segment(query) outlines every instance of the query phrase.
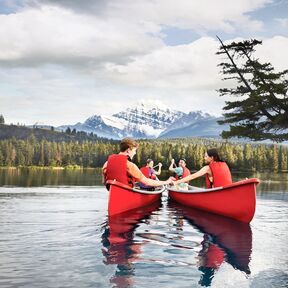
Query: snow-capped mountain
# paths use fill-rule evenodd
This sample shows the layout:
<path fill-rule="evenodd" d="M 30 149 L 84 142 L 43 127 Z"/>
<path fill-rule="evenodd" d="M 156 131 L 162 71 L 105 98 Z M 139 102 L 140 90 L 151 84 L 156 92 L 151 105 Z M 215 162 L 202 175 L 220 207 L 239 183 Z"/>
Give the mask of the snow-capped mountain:
<path fill-rule="evenodd" d="M 162 138 L 173 138 L 194 137 L 219 137 L 222 131 L 228 129 L 228 125 L 218 125 L 217 121 L 224 118 L 218 117 L 220 118 L 214 117 L 208 117 L 210 118 L 206 118 L 199 121 L 191 121 L 191 123 L 190 124 L 183 127 L 179 127 L 175 129 L 167 130 L 169 131 L 163 131 L 159 137 Z"/>
<path fill-rule="evenodd" d="M 100 116 L 96 115 L 89 118 L 83 123 L 83 128 L 87 131 L 94 132 L 100 136 L 110 134 L 112 138 L 121 138 L 127 136 L 138 138 L 155 138 L 159 136 L 162 131 L 163 131 L 173 123 L 183 116 L 185 113 L 173 110 L 163 105 L 151 106 L 151 104 L 145 104 L 142 102 L 136 106 L 117 113 L 111 116 L 102 115 Z"/>
<path fill-rule="evenodd" d="M 194 123 L 199 123 L 197 122 L 205 121 L 209 119 L 215 119 L 215 116 L 213 116 L 207 113 L 205 113 L 201 111 L 193 111 L 186 114 L 185 114 L 180 118 L 173 123 L 165 130 L 159 135 L 162 136 L 166 134 L 171 131 L 178 129 L 181 129 L 190 125 Z"/>
<path fill-rule="evenodd" d="M 202 111 L 194 111 L 187 114 L 183 112 L 171 109 L 160 103 L 149 103 L 141 102 L 134 107 L 130 107 L 125 110 L 112 115 L 95 115 L 87 119 L 83 124 L 79 123 L 75 125 L 66 125 L 57 128 L 63 130 L 69 127 L 78 131 L 92 132 L 98 136 L 116 139 L 120 139 L 124 137 L 145 138 L 155 138 L 159 137 L 163 138 L 195 136 L 218 136 L 224 128 L 216 123 L 218 118 Z"/>
<path fill-rule="evenodd" d="M 141 104 L 133 108 L 126 109 L 128 110 L 112 115 L 120 119 L 121 119 L 127 123 L 133 123 L 139 126 L 139 129 L 142 125 L 144 126 L 148 125 L 155 129 L 163 130 L 183 116 L 185 113 L 178 111 L 172 110 L 166 107 L 147 107 L 143 102 Z"/>

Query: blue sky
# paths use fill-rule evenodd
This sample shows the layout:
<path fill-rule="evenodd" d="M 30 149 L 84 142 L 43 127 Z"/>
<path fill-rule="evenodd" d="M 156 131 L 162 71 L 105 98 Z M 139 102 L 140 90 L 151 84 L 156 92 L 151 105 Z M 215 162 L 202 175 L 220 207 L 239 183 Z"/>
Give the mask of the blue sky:
<path fill-rule="evenodd" d="M 263 40 L 263 45 L 257 49 L 257 57 L 264 61 L 269 61 L 278 70 L 288 69 L 287 49 L 288 45 L 288 0 L 244 0 L 240 1 L 220 0 L 156 0 L 152 1 L 132 0 L 88 0 L 84 1 L 72 0 L 1 0 L 0 5 L 0 114 L 4 115 L 6 123 L 18 123 L 33 124 L 37 122 L 53 125 L 70 124 L 83 121 L 94 114 L 112 114 L 133 105 L 140 100 L 159 101 L 169 107 L 186 112 L 200 109 L 220 116 L 225 99 L 220 98 L 216 90 L 225 86 L 217 66 L 222 61 L 215 54 L 219 46 L 215 35 L 228 42 L 236 39 L 253 38 Z"/>

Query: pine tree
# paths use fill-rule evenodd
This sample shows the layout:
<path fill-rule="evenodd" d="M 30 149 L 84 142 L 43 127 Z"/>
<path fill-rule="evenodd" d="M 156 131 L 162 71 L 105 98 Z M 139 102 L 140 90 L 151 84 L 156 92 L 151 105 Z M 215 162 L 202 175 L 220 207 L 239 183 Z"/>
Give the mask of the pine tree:
<path fill-rule="evenodd" d="M 279 156 L 279 169 L 282 171 L 287 171 L 288 169 L 288 162 L 287 147 L 282 146 L 280 147 Z"/>
<path fill-rule="evenodd" d="M 0 166 L 4 166 L 4 156 L 1 150 L 1 145 L 0 147 Z"/>
<path fill-rule="evenodd" d="M 71 128 L 69 126 L 65 131 L 65 133 L 70 135 L 71 133 Z"/>
<path fill-rule="evenodd" d="M 244 160 L 248 169 L 251 170 L 255 170 L 255 168 L 253 164 L 254 157 L 253 156 L 253 150 L 252 145 L 247 143 L 247 144 L 244 145 Z"/>
<path fill-rule="evenodd" d="M 279 164 L 278 149 L 277 145 L 272 145 L 270 150 L 269 151 L 270 165 L 270 169 L 275 172 L 277 172 L 279 168 Z"/>
<path fill-rule="evenodd" d="M 224 80 L 234 79 L 240 84 L 235 88 L 224 88 L 219 90 L 221 96 L 228 95 L 237 97 L 237 101 L 226 101 L 226 105 L 223 109 L 230 112 L 224 113 L 225 120 L 219 121 L 219 124 L 230 123 L 230 131 L 224 131 L 221 135 L 225 138 L 236 137 L 249 138 L 253 140 L 258 140 L 269 139 L 279 142 L 288 139 L 288 100 L 287 96 L 288 84 L 288 69 L 281 72 L 276 72 L 270 63 L 260 63 L 258 59 L 254 58 L 255 47 L 263 42 L 256 40 L 247 40 L 240 42 L 233 42 L 228 45 L 224 45 L 220 38 L 218 38 L 221 44 L 220 51 L 215 54 L 226 55 L 230 62 L 225 62 L 218 65 L 222 68 L 222 73 L 227 76 Z"/>
<path fill-rule="evenodd" d="M 3 115 L 1 113 L 0 118 L 0 124 L 5 124 L 5 121 Z"/>

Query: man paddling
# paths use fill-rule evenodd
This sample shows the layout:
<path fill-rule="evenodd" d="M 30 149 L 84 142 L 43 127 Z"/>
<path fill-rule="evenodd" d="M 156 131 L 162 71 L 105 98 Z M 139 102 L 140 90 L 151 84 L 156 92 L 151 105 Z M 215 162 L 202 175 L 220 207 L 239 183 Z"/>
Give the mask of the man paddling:
<path fill-rule="evenodd" d="M 215 149 L 210 149 L 205 153 L 204 160 L 207 165 L 202 168 L 198 171 L 179 180 L 173 181 L 173 185 L 177 185 L 181 183 L 187 182 L 189 181 L 205 175 L 206 177 L 206 185 L 208 189 L 228 185 L 232 183 L 232 179 L 230 170 L 228 166 L 225 162 L 221 160 L 217 150 Z"/>
<path fill-rule="evenodd" d="M 123 138 L 120 143 L 120 150 L 119 154 L 113 154 L 109 156 L 102 169 L 103 179 L 103 183 L 106 184 L 106 187 L 109 191 L 109 185 L 105 183 L 109 180 L 116 180 L 128 186 L 133 187 L 135 182 L 140 182 L 146 185 L 155 187 L 172 183 L 172 179 L 169 178 L 165 181 L 157 181 L 146 177 L 143 174 L 135 164 L 131 162 L 134 156 L 139 145 L 134 139 L 128 138 Z"/>
<path fill-rule="evenodd" d="M 182 179 L 183 178 L 191 174 L 190 173 L 189 169 L 186 166 L 186 160 L 185 158 L 181 158 L 178 164 L 179 166 L 174 168 L 174 166 L 176 166 L 174 158 L 173 160 L 172 158 L 171 163 L 169 167 L 169 171 L 174 172 L 176 180 Z M 188 189 L 188 184 L 183 182 L 178 185 L 179 189 Z M 189 181 L 184 181 L 187 182 Z"/>

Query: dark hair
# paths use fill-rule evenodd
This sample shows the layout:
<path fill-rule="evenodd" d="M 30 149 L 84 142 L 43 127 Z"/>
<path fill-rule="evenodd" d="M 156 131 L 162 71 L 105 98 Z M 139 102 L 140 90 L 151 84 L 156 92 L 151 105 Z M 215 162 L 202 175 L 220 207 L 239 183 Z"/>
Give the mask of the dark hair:
<path fill-rule="evenodd" d="M 219 162 L 223 162 L 220 158 L 220 157 L 217 150 L 214 148 L 207 150 L 207 154 L 209 157 L 213 157 L 214 161 Z"/>
<path fill-rule="evenodd" d="M 134 139 L 130 138 L 125 138 L 121 140 L 120 145 L 120 152 L 124 152 L 125 151 L 129 148 L 136 148 L 134 147 L 138 148 L 139 145 L 138 144 Z"/>
<path fill-rule="evenodd" d="M 179 161 L 182 160 L 186 163 L 186 159 L 184 158 L 180 158 Z"/>
<path fill-rule="evenodd" d="M 146 160 L 146 164 L 149 164 L 152 160 L 153 162 L 153 160 L 149 158 L 149 159 Z"/>

